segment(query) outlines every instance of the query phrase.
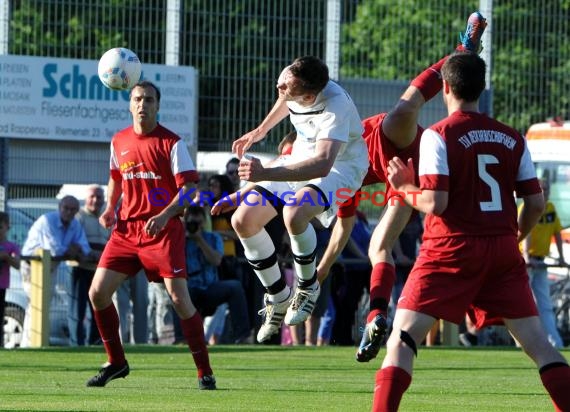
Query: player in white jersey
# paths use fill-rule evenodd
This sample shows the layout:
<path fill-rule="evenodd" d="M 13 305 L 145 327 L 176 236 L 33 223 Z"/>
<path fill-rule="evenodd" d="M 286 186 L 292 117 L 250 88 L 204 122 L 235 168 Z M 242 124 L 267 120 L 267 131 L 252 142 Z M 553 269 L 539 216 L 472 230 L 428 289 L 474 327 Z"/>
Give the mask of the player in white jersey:
<path fill-rule="evenodd" d="M 352 100 L 345 90 L 329 79 L 327 66 L 317 57 L 306 56 L 297 59 L 283 70 L 277 82 L 279 96 L 272 109 L 258 127 L 233 142 L 232 150 L 242 159 L 238 171 L 241 179 L 257 183 L 255 189 L 247 194 L 232 217 L 232 224 L 244 247 L 245 255 L 267 292 L 265 296 L 265 320 L 257 336 L 259 342 L 265 341 L 278 332 L 283 318 L 288 325 L 300 324 L 309 316 L 320 293 L 315 264 L 316 234 L 309 222 L 317 216 L 327 227 L 334 218 L 339 203 L 337 195 L 341 190 L 345 195 L 358 189 L 368 168 L 368 156 L 359 114 Z M 263 139 L 271 129 L 288 116 L 298 135 L 290 156 L 284 157 L 270 167 L 263 167 L 259 160 L 243 155 L 253 144 Z M 283 220 L 288 232 L 294 257 L 298 285 L 293 299 L 278 266 L 275 245 L 263 227 L 278 214 L 282 214 Z"/>

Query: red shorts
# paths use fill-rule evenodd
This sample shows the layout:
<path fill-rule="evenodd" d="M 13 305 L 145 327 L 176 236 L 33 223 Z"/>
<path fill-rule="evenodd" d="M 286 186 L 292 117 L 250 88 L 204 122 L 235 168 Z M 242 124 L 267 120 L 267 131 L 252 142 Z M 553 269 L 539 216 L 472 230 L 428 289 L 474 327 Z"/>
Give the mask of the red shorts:
<path fill-rule="evenodd" d="M 185 232 L 182 222 L 177 218 L 172 218 L 161 232 L 155 237 L 149 237 L 143 229 L 147 221 L 118 221 L 99 261 L 98 267 L 105 268 L 132 276 L 136 275 L 143 268 L 149 281 L 162 282 L 164 278 L 183 278 L 187 276 L 186 270 L 185 247 Z"/>
<path fill-rule="evenodd" d="M 408 158 L 412 158 L 416 174 L 416 183 L 419 183 L 417 177 L 419 154 L 419 148 L 420 140 L 423 129 L 418 126 L 416 136 L 412 143 L 403 149 L 398 149 L 393 143 L 384 133 L 382 129 L 382 122 L 388 113 L 382 113 L 362 120 L 362 124 L 364 128 L 363 138 L 364 138 L 368 148 L 370 165 L 367 174 L 364 179 L 362 186 L 382 182 L 386 183 L 387 199 L 393 196 L 392 190 L 387 180 L 387 168 L 389 160 L 396 156 L 402 159 L 406 163 Z"/>
<path fill-rule="evenodd" d="M 420 140 L 423 130 L 419 125 L 414 141 L 408 146 L 402 149 L 398 149 L 388 137 L 382 132 L 382 122 L 388 113 L 381 113 L 374 116 L 364 119 L 362 123 L 364 129 L 363 136 L 367 146 L 370 164 L 367 173 L 362 182 L 362 186 L 366 186 L 378 183 L 385 183 L 386 187 L 385 192 L 374 195 L 375 201 L 380 203 L 385 202 L 392 205 L 397 202 L 403 204 L 404 200 L 390 199 L 397 194 L 392 188 L 387 180 L 387 169 L 389 160 L 396 156 L 399 157 L 406 163 L 408 158 L 412 158 L 416 174 L 416 185 L 419 185 L 419 179 L 417 174 L 419 158 L 419 148 Z M 341 205 L 337 214 L 340 217 L 353 217 L 358 206 L 358 201 L 353 197 Z M 414 214 L 418 213 L 414 209 Z"/>
<path fill-rule="evenodd" d="M 467 312 L 477 328 L 495 324 L 502 324 L 502 318 L 515 319 L 538 315 L 530 286 L 525 264 L 518 247 L 515 236 L 491 236 L 487 237 L 477 237 L 426 239 L 422 244 L 419 255 L 405 285 L 398 303 L 398 308 L 411 310 L 456 323 L 461 323 Z"/>

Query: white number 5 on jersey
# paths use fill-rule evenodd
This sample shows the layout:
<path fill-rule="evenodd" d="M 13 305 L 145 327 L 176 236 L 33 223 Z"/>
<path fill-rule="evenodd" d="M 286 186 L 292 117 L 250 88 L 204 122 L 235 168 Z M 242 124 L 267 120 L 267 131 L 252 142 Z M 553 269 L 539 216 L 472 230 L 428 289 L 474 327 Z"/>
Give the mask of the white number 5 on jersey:
<path fill-rule="evenodd" d="M 478 173 L 481 180 L 489 186 L 492 200 L 484 202 L 480 202 L 480 208 L 482 212 L 501 211 L 502 207 L 501 195 L 498 182 L 487 172 L 486 167 L 487 164 L 498 164 L 499 160 L 495 156 L 486 154 L 478 154 Z"/>

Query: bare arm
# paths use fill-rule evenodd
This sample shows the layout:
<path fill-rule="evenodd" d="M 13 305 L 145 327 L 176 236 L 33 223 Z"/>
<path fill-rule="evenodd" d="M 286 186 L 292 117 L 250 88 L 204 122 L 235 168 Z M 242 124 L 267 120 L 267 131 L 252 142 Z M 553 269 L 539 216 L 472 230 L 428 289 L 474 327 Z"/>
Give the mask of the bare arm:
<path fill-rule="evenodd" d="M 183 187 L 178 190 L 176 196 L 174 196 L 171 202 L 158 214 L 148 219 L 147 223 L 145 225 L 145 230 L 149 235 L 154 236 L 160 232 L 166 225 L 171 218 L 182 215 L 184 208 L 192 204 L 192 196 L 186 196 L 189 191 L 193 191 L 196 186 L 194 182 L 186 182 Z"/>
<path fill-rule="evenodd" d="M 14 268 L 19 270 L 21 261 L 20 256 L 16 254 L 12 254 L 14 255 L 11 255 L 8 261 L 9 264 Z"/>
<path fill-rule="evenodd" d="M 518 234 L 518 242 L 522 241 L 527 236 L 538 221 L 544 210 L 545 203 L 544 198 L 542 193 L 535 194 L 523 197 L 523 205 L 518 220 L 519 231 Z"/>
<path fill-rule="evenodd" d="M 555 241 L 559 257 L 559 264 L 565 264 L 565 260 L 564 256 L 561 233 L 559 232 L 558 232 L 554 234 Z"/>
<path fill-rule="evenodd" d="M 0 251 L 0 262 L 5 262 L 10 266 L 16 269 L 20 269 L 20 257 L 18 254 L 14 253 L 9 253 L 6 251 Z"/>
<path fill-rule="evenodd" d="M 239 206 L 239 203 L 244 201 L 246 194 L 252 191 L 256 184 L 255 182 L 247 182 L 243 187 L 238 190 L 219 200 L 212 206 L 211 211 L 211 215 L 219 215 L 223 213 L 228 212 L 235 209 Z M 269 161 L 266 166 L 271 166 L 275 164 L 278 158 Z M 235 238 L 237 241 L 237 234 Z"/>
<path fill-rule="evenodd" d="M 522 240 L 521 245 L 521 250 L 523 257 L 528 264 L 529 261 L 529 255 L 528 251 L 530 247 L 530 244 L 531 236 L 527 236 Z"/>
<path fill-rule="evenodd" d="M 263 139 L 272 128 L 289 115 L 289 110 L 285 100 L 282 97 L 278 98 L 273 107 L 262 122 L 260 123 L 258 127 L 252 130 L 233 142 L 232 147 L 232 152 L 236 153 L 240 159 L 250 147 L 255 143 Z"/>
<path fill-rule="evenodd" d="M 300 162 L 282 166 L 270 167 L 265 168 L 258 159 L 241 161 L 238 171 L 240 178 L 247 181 L 254 182 L 266 180 L 273 181 L 303 181 L 328 175 L 335 161 L 339 151 L 344 143 L 337 140 L 327 139 L 322 139 L 317 141 L 314 156 Z"/>
<path fill-rule="evenodd" d="M 338 218 L 333 228 L 329 242 L 321 260 L 320 261 L 317 268 L 318 281 L 321 283 L 326 279 L 333 264 L 334 264 L 345 247 L 349 239 L 356 220 L 356 215 L 344 218 Z"/>
<path fill-rule="evenodd" d="M 406 165 L 399 157 L 395 157 L 389 161 L 388 170 L 388 179 L 393 188 L 398 191 L 407 204 L 417 210 L 426 214 L 431 213 L 431 214 L 440 215 L 444 212 L 448 204 L 448 192 L 444 191 L 424 190 L 420 190 L 414 183 L 414 176 L 415 174 L 413 164 L 410 158 Z"/>
<path fill-rule="evenodd" d="M 115 212 L 117 205 L 122 194 L 122 187 L 120 181 L 116 181 L 110 177 L 108 182 L 107 193 L 107 197 L 106 208 L 103 212 L 99 218 L 99 221 L 102 226 L 109 229 L 114 225 L 116 221 L 116 217 Z"/>

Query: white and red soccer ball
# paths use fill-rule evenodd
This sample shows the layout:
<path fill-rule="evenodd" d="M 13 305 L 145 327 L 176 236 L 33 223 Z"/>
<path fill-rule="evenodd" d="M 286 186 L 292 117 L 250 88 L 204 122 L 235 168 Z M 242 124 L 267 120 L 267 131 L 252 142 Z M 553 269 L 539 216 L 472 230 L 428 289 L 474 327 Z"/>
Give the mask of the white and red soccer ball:
<path fill-rule="evenodd" d="M 140 79 L 142 68 L 141 62 L 134 52 L 126 48 L 118 47 L 109 50 L 103 54 L 98 63 L 98 74 L 101 81 L 104 85 L 110 89 L 119 91 L 130 90 Z"/>

